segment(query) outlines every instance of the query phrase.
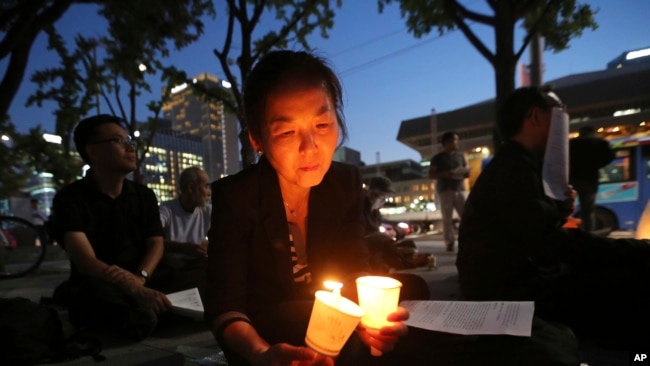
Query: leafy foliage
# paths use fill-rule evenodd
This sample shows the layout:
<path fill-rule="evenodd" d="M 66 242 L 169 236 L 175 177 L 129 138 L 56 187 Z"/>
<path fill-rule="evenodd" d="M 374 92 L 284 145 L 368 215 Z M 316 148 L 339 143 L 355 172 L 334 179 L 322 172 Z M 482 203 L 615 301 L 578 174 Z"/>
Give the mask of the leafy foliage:
<path fill-rule="evenodd" d="M 484 0 L 490 13 L 480 13 L 470 9 L 457 0 L 378 0 L 380 13 L 388 4 L 399 3 L 402 17 L 406 17 L 406 24 L 410 32 L 418 38 L 429 33 L 435 29 L 441 35 L 454 30 L 460 30 L 468 40 L 483 57 L 491 63 L 495 71 L 496 83 L 496 99 L 498 105 L 515 87 L 514 76 L 517 62 L 533 37 L 538 34 L 545 38 L 545 49 L 559 52 L 568 48 L 570 39 L 580 36 L 585 29 L 596 29 L 595 15 L 598 11 L 585 4 L 580 4 L 575 0 Z M 495 45 L 491 47 L 483 42 L 470 27 L 474 22 L 494 29 Z M 516 24 L 520 26 L 526 31 L 518 49 L 515 49 L 514 33 Z"/>
<path fill-rule="evenodd" d="M 12 148 L 16 138 L 21 137 L 16 132 L 14 127 L 5 117 L 0 120 L 0 137 L 3 137 L 0 141 L 0 198 L 6 198 L 24 186 L 31 172 L 24 164 L 24 154 L 20 150 Z"/>
<path fill-rule="evenodd" d="M 214 53 L 218 60 L 223 71 L 231 85 L 232 98 L 223 99 L 218 95 L 211 95 L 215 98 L 223 100 L 228 109 L 236 111 L 240 126 L 239 140 L 242 147 L 241 154 L 244 167 L 253 163 L 255 159 L 255 154 L 248 139 L 246 122 L 243 111 L 242 86 L 253 66 L 259 59 L 273 49 L 280 48 L 286 48 L 289 44 L 296 43 L 308 51 L 310 48 L 306 38 L 319 28 L 321 37 L 327 38 L 329 29 L 333 27 L 334 13 L 329 0 L 250 0 L 246 1 L 226 0 L 227 6 L 227 12 L 226 35 L 221 49 L 214 49 Z M 272 29 L 254 39 L 255 32 L 265 12 L 272 12 L 281 25 L 279 29 Z M 239 47 L 235 46 L 235 25 L 239 25 Z M 231 56 L 231 51 L 239 49 L 239 54 L 235 57 Z M 336 7 L 341 7 L 341 0 L 335 0 Z M 235 67 L 239 69 L 236 76 Z"/>
<path fill-rule="evenodd" d="M 56 120 L 56 131 L 63 139 L 55 158 L 41 160 L 39 167 L 53 173 L 57 183 L 64 184 L 74 178 L 74 172 L 78 172 L 78 162 L 71 152 L 71 137 L 76 123 L 95 108 L 100 114 L 100 98 L 112 113 L 119 116 L 129 122 L 129 133 L 142 132 L 139 143 L 138 166 L 142 163 L 154 135 L 162 105 L 169 92 L 164 93 L 162 99 L 148 102 L 147 107 L 151 114 L 146 121 L 137 121 L 136 116 L 136 101 L 143 91 L 152 92 L 142 73 L 155 74 L 159 71 L 161 79 L 173 85 L 183 73 L 172 66 L 163 66 L 162 59 L 169 55 L 171 48 L 179 49 L 196 40 L 203 31 L 203 23 L 199 20 L 204 13 L 213 15 L 212 2 L 205 0 L 165 1 L 149 0 L 130 1 L 118 0 L 106 0 L 99 2 L 98 12 L 108 21 L 108 29 L 106 34 L 96 38 L 88 38 L 78 34 L 75 38 L 74 49 L 70 51 L 62 38 L 52 26 L 44 28 L 49 38 L 48 48 L 55 51 L 61 60 L 57 67 L 37 71 L 32 77 L 32 81 L 39 85 L 39 89 L 28 99 L 28 105 L 34 104 L 41 106 L 44 101 L 53 101 L 57 103 Z M 35 143 L 31 147 L 42 149 L 33 151 L 33 156 L 43 157 L 43 152 L 50 147 Z M 136 180 L 143 180 L 138 168 L 135 173 Z M 120 93 L 125 85 L 127 89 L 126 98 Z M 39 134 L 30 134 L 32 139 L 37 139 Z M 139 68 L 146 64 L 145 71 Z"/>

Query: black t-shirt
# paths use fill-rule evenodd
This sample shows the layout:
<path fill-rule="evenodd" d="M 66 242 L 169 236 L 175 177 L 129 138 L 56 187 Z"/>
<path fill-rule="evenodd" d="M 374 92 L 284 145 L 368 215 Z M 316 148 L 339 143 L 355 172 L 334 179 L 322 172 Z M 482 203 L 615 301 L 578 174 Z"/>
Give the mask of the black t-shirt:
<path fill-rule="evenodd" d="M 145 186 L 125 179 L 123 185 L 122 193 L 114 199 L 101 192 L 94 181 L 91 173 L 88 176 L 65 187 L 55 195 L 52 210 L 52 225 L 56 240 L 65 248 L 63 237 L 66 232 L 83 232 L 88 238 L 97 258 L 110 265 L 114 264 L 131 271 L 135 271 L 146 253 L 146 239 L 155 236 L 162 236 L 162 231 L 157 200 L 153 191 Z M 72 282 L 80 276 L 74 264 L 71 264 L 72 273 L 70 278 Z"/>
<path fill-rule="evenodd" d="M 578 137 L 570 140 L 569 150 L 570 158 L 570 180 L 585 180 L 597 183 L 599 169 L 610 163 L 615 157 L 615 153 L 607 141 L 601 138 L 595 137 Z"/>
<path fill-rule="evenodd" d="M 431 166 L 436 166 L 438 172 L 444 172 L 453 170 L 459 167 L 466 167 L 467 163 L 462 153 L 455 152 L 451 153 L 443 151 L 431 157 Z M 464 178 L 457 179 L 451 178 L 439 178 L 436 182 L 436 189 L 438 192 L 451 191 L 464 191 Z"/>

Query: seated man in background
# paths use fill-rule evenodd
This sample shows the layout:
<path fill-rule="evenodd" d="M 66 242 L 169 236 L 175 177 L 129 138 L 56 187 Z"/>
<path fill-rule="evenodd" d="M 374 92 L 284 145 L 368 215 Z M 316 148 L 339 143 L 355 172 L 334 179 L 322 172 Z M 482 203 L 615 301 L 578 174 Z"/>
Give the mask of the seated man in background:
<path fill-rule="evenodd" d="M 171 304 L 164 294 L 152 288 L 150 280 L 163 254 L 163 239 L 156 196 L 152 190 L 141 184 L 129 180 L 125 177 L 136 168 L 136 144 L 127 133 L 122 119 L 110 115 L 100 115 L 81 120 L 74 130 L 74 139 L 77 150 L 82 158 L 90 167 L 85 177 L 64 187 L 54 196 L 51 221 L 56 241 L 66 250 L 71 262 L 71 273 L 68 281 L 55 292 L 55 299 L 68 305 L 70 321 L 75 325 L 100 330 L 113 330 L 138 341 L 148 336 L 156 327 L 158 320 L 157 316 L 170 308 Z"/>
<path fill-rule="evenodd" d="M 384 205 L 387 195 L 394 193 L 392 186 L 392 182 L 386 177 L 378 176 L 371 178 L 365 188 L 364 213 L 365 236 L 369 251 L 371 266 L 374 271 L 386 273 L 396 270 L 415 267 L 414 261 L 414 257 L 416 249 L 414 241 L 410 239 L 397 240 L 386 233 L 379 230 L 382 223 L 382 216 L 380 210 Z"/>
<path fill-rule="evenodd" d="M 650 344 L 650 314 L 647 309 L 650 304 L 650 243 L 644 240 L 616 239 L 595 236 L 579 229 L 564 229 L 563 224 L 574 209 L 575 192 L 567 185 L 567 201 L 556 201 L 546 195 L 542 184 L 542 166 L 552 117 L 561 115 L 563 107 L 558 97 L 546 87 L 528 87 L 518 89 L 508 97 L 500 107 L 497 122 L 498 130 L 505 142 L 478 178 L 467 199 L 460 227 L 457 265 L 462 293 L 467 300 L 478 301 L 503 300 L 508 301 L 535 301 L 535 316 L 567 324 L 578 336 L 618 347 Z"/>
<path fill-rule="evenodd" d="M 179 177 L 179 193 L 178 198 L 164 202 L 160 206 L 160 218 L 163 229 L 165 253 L 161 264 L 168 275 L 169 291 L 177 291 L 197 286 L 202 293 L 205 283 L 205 271 L 207 260 L 207 235 L 210 225 L 212 207 L 208 204 L 211 196 L 209 176 L 200 167 L 191 167 L 182 171 Z"/>

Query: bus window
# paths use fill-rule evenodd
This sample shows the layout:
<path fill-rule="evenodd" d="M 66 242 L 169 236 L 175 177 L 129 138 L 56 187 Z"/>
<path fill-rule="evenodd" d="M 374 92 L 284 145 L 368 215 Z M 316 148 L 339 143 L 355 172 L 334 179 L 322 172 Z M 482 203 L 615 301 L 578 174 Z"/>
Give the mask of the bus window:
<path fill-rule="evenodd" d="M 616 150 L 616 156 L 614 160 L 600 170 L 599 184 L 622 182 L 634 180 L 636 179 L 634 160 L 634 155 L 631 148 L 625 148 L 623 149 Z"/>

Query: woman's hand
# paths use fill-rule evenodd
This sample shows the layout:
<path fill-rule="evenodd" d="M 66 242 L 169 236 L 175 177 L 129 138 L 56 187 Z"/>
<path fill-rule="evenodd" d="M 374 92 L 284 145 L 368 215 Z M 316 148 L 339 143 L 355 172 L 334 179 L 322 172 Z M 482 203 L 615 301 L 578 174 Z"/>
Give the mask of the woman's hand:
<path fill-rule="evenodd" d="M 271 346 L 264 352 L 259 354 L 253 361 L 252 363 L 257 366 L 267 365 L 274 366 L 281 366 L 290 365 L 292 366 L 313 365 L 334 366 L 334 361 L 332 358 L 321 355 L 307 347 L 298 347 L 284 343 L 280 343 Z"/>
<path fill-rule="evenodd" d="M 387 317 L 388 322 L 389 321 L 393 323 L 391 325 L 385 326 L 378 330 L 370 329 L 365 327 L 360 323 L 357 329 L 357 333 L 363 343 L 382 352 L 388 352 L 392 350 L 400 337 L 404 336 L 408 333 L 408 329 L 404 321 L 409 318 L 409 314 L 408 310 L 402 307 L 398 307 L 398 309 Z"/>

